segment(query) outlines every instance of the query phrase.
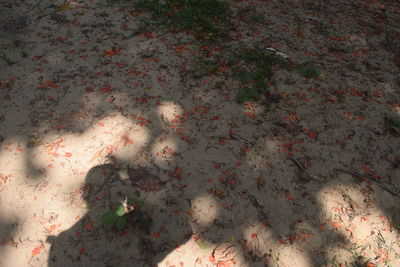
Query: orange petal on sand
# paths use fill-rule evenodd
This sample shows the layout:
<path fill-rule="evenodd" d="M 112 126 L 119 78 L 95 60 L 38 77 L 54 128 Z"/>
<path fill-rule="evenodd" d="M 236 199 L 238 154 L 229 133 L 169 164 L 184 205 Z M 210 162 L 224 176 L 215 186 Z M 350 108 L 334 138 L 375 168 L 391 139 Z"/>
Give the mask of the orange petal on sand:
<path fill-rule="evenodd" d="M 103 151 L 104 150 L 100 150 L 96 152 L 93 156 L 88 162 L 89 163 L 93 162 L 94 160 L 101 156 L 101 155 Z"/>
<path fill-rule="evenodd" d="M 226 66 L 222 66 L 224 67 L 220 67 L 220 70 L 222 73 L 228 70 L 228 67 Z"/>
<path fill-rule="evenodd" d="M 315 139 L 317 137 L 317 133 L 313 132 L 309 132 L 308 135 L 309 137 Z"/>
<path fill-rule="evenodd" d="M 90 222 L 86 225 L 85 229 L 89 230 L 93 229 L 94 225 L 93 226 L 93 222 Z"/>
<path fill-rule="evenodd" d="M 33 257 L 39 254 L 40 254 L 41 250 L 43 247 L 43 245 L 41 245 L 37 247 L 32 250 L 32 255 Z"/>
<path fill-rule="evenodd" d="M 54 88 L 58 88 L 58 86 L 51 81 L 50 80 L 46 80 L 46 84 L 51 87 Z"/>
<path fill-rule="evenodd" d="M 152 237 L 153 235 L 153 238 L 157 239 L 160 235 L 158 232 L 153 232 Z"/>
<path fill-rule="evenodd" d="M 215 257 L 212 255 L 209 256 L 209 261 L 211 262 L 215 262 Z"/>
<path fill-rule="evenodd" d="M 285 198 L 286 196 L 287 200 L 292 201 L 296 200 L 295 199 L 293 195 L 291 195 L 291 194 L 287 189 L 285 192 Z"/>

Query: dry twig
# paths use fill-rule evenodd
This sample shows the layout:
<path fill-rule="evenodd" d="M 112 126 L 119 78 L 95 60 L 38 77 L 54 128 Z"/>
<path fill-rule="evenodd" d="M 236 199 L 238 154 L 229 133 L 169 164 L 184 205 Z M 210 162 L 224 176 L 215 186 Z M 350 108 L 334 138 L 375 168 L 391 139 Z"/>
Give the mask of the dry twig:
<path fill-rule="evenodd" d="M 352 175 L 353 176 L 357 177 L 363 180 L 368 180 L 368 181 L 373 183 L 385 190 L 396 196 L 400 197 L 400 190 L 397 188 L 395 188 L 387 183 L 384 183 L 366 174 L 361 174 L 345 170 L 341 169 L 334 169 L 335 171 Z"/>

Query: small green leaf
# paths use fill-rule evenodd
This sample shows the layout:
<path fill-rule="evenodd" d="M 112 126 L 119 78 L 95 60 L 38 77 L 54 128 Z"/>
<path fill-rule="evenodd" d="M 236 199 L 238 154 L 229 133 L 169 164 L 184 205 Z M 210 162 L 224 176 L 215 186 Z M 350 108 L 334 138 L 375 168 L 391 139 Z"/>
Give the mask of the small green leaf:
<path fill-rule="evenodd" d="M 105 213 L 104 213 L 102 217 L 101 216 L 101 221 L 105 224 L 111 225 L 112 224 L 116 221 L 118 217 L 117 216 L 114 212 L 110 211 L 109 211 Z"/>
<path fill-rule="evenodd" d="M 207 245 L 204 241 L 204 240 L 201 239 L 197 241 L 197 243 L 201 249 L 207 249 Z"/>
<path fill-rule="evenodd" d="M 117 216 L 121 216 L 125 215 L 125 210 L 123 206 L 121 205 L 117 206 L 117 207 L 115 211 L 115 213 Z"/>
<path fill-rule="evenodd" d="M 116 221 L 116 226 L 118 230 L 122 230 L 125 226 L 126 222 L 126 218 L 124 217 L 118 217 Z"/>
<path fill-rule="evenodd" d="M 140 197 L 141 195 L 140 191 L 136 190 L 135 193 L 136 197 Z"/>

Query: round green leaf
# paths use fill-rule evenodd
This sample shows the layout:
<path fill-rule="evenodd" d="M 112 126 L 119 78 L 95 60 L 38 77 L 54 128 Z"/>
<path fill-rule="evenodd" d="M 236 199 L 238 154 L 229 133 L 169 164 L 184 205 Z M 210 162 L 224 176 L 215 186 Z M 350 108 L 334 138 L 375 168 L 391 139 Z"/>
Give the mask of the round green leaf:
<path fill-rule="evenodd" d="M 104 224 L 108 224 L 110 225 L 114 223 L 117 219 L 118 218 L 116 214 L 114 212 L 110 211 L 107 212 L 102 215 L 101 220 Z"/>
<path fill-rule="evenodd" d="M 118 230 L 122 230 L 124 227 L 126 223 L 126 218 L 124 217 L 118 217 L 116 222 L 116 226 Z"/>
<path fill-rule="evenodd" d="M 115 214 L 118 216 L 123 216 L 125 214 L 125 210 L 123 206 L 121 205 L 117 206 L 117 207 L 115 211 Z"/>

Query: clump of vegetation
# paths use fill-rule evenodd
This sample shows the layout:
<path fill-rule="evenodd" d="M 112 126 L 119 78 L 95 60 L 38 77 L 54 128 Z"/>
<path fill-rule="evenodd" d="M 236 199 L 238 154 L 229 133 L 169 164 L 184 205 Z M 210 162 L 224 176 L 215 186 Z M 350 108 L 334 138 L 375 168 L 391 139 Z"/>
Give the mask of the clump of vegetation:
<path fill-rule="evenodd" d="M 275 54 L 268 51 L 264 52 L 259 49 L 248 48 L 246 47 L 239 50 L 239 53 L 233 53 L 228 59 L 228 64 L 235 65 L 241 65 L 233 68 L 233 76 L 240 81 L 241 88 L 237 94 L 237 102 L 242 103 L 248 101 L 259 101 L 268 91 L 267 86 L 270 81 L 271 83 L 272 73 L 272 67 L 275 65 L 280 64 L 280 58 Z"/>
<path fill-rule="evenodd" d="M 259 101 L 263 92 L 264 91 L 257 88 L 249 87 L 246 86 L 241 88 L 240 87 L 239 91 L 236 96 L 239 103 L 242 103 L 250 101 Z"/>
<path fill-rule="evenodd" d="M 239 91 L 237 95 L 237 99 L 240 104 L 247 101 L 256 101 L 260 100 L 262 95 L 267 92 L 267 78 L 269 74 L 267 69 L 261 70 L 255 70 L 254 72 L 248 71 L 242 69 L 239 71 L 237 71 L 236 76 L 240 81 L 242 86 Z"/>
<path fill-rule="evenodd" d="M 229 6 L 225 1 L 217 0 L 167 0 L 163 2 L 158 0 L 136 0 L 132 3 L 138 8 L 153 14 L 155 18 L 159 18 L 163 25 L 167 26 L 170 28 L 190 32 L 203 39 L 213 40 L 219 37 L 227 37 L 230 28 L 229 23 Z"/>
<path fill-rule="evenodd" d="M 135 192 L 136 197 L 132 199 L 126 198 L 124 202 L 118 206 L 113 210 L 105 212 L 101 218 L 102 222 L 107 225 L 115 226 L 117 230 L 121 230 L 125 228 L 126 224 L 129 222 L 135 227 L 141 228 L 147 231 L 152 221 L 150 217 L 145 216 L 144 212 L 141 210 L 144 205 L 144 200 L 139 199 L 140 195 L 139 191 Z"/>
<path fill-rule="evenodd" d="M 385 123 L 390 126 L 392 127 L 396 127 L 400 128 L 400 118 L 398 118 L 391 116 L 392 117 L 388 116 L 385 116 L 384 119 Z"/>
<path fill-rule="evenodd" d="M 229 54 L 226 56 L 221 56 L 222 60 L 210 60 L 199 57 L 195 61 L 196 63 L 193 72 L 193 78 L 200 78 L 212 74 L 222 74 L 227 76 L 231 76 L 235 79 L 239 81 L 240 88 L 236 95 L 237 102 L 242 103 L 249 101 L 257 101 L 272 102 L 267 99 L 268 89 L 268 85 L 275 82 L 272 78 L 273 74 L 273 67 L 278 65 L 286 67 L 286 55 L 278 52 L 273 49 L 250 48 L 242 45 L 239 48 L 225 47 L 225 54 Z"/>
<path fill-rule="evenodd" d="M 319 77 L 321 73 L 319 69 L 315 67 L 313 63 L 308 63 L 304 65 L 298 70 L 299 74 L 308 79 L 314 78 L 318 78 Z"/>
<path fill-rule="evenodd" d="M 264 23 L 266 19 L 265 15 L 261 13 L 257 13 L 253 15 L 250 18 L 252 22 L 260 24 Z"/>

